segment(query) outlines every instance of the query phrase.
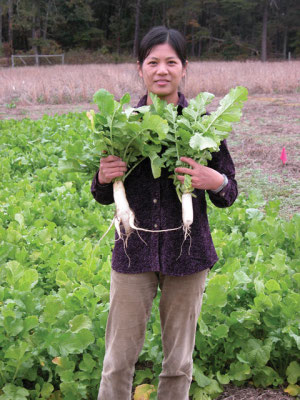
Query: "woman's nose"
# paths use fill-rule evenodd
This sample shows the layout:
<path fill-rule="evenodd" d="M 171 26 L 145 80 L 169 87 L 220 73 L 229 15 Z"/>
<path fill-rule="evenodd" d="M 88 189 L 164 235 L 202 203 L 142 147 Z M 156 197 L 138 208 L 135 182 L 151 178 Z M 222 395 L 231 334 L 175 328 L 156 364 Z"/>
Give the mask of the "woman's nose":
<path fill-rule="evenodd" d="M 157 73 L 160 74 L 166 74 L 168 73 L 167 66 L 165 63 L 160 63 L 159 62 L 158 67 Z"/>

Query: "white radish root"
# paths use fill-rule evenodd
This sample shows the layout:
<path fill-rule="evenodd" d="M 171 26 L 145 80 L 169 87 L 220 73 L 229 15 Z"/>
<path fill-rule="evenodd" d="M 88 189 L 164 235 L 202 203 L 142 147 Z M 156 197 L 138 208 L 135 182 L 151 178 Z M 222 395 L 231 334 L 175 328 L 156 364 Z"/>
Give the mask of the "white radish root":
<path fill-rule="evenodd" d="M 183 228 L 185 236 L 185 240 L 190 233 L 190 227 L 193 222 L 193 210 L 192 197 L 191 193 L 184 193 L 182 196 L 182 210 Z"/>
<path fill-rule="evenodd" d="M 113 194 L 116 208 L 115 226 L 120 238 L 121 235 L 120 224 L 122 224 L 125 230 L 125 233 L 128 238 L 132 230 L 130 226 L 130 220 L 134 220 L 134 213 L 130 208 L 126 196 L 124 185 L 122 181 L 115 181 L 113 184 Z"/>
<path fill-rule="evenodd" d="M 190 254 L 191 242 L 191 236 L 190 234 L 191 230 L 190 226 L 192 225 L 193 221 L 193 210 L 192 197 L 191 193 L 184 193 L 182 196 L 182 213 L 183 225 L 182 225 L 184 233 L 184 239 L 181 245 L 180 252 L 179 256 L 177 257 L 176 261 L 181 257 L 182 253 L 183 245 L 186 239 L 189 237 L 190 241 L 189 249 L 188 254 Z"/>
<path fill-rule="evenodd" d="M 132 230 L 140 231 L 157 233 L 162 232 L 166 232 L 180 229 L 181 226 L 174 228 L 162 230 L 154 230 L 144 229 L 136 226 L 135 219 L 135 215 L 129 206 L 126 196 L 124 185 L 122 181 L 117 181 L 113 183 L 113 194 L 116 207 L 116 214 L 114 220 L 116 230 L 118 234 L 119 238 L 122 238 L 121 225 L 122 224 L 125 230 L 126 241 L 125 244 L 127 243 L 127 240 Z M 141 237 L 139 238 L 146 244 Z"/>

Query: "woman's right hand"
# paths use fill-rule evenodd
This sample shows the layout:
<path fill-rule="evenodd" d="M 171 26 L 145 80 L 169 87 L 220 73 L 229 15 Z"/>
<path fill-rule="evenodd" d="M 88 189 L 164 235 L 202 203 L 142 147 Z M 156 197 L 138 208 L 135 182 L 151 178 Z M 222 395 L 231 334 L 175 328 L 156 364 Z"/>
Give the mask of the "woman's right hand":
<path fill-rule="evenodd" d="M 115 178 L 123 176 L 125 171 L 127 171 L 127 167 L 126 163 L 122 161 L 122 159 L 118 157 L 113 155 L 108 156 L 100 159 L 100 166 L 98 174 L 98 180 L 100 184 L 109 184 Z"/>

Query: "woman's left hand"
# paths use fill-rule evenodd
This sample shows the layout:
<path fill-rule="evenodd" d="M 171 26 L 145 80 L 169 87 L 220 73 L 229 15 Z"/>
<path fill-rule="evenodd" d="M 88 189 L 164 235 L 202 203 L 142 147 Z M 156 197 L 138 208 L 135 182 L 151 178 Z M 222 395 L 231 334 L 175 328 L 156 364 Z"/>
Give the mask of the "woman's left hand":
<path fill-rule="evenodd" d="M 174 171 L 178 174 L 189 174 L 192 178 L 191 182 L 193 187 L 197 189 L 210 190 L 215 190 L 223 184 L 224 178 L 220 173 L 213 169 L 205 166 L 201 165 L 192 159 L 187 157 L 181 157 L 180 160 L 190 165 L 193 169 L 182 167 L 177 167 Z M 177 178 L 183 185 L 184 181 L 184 175 L 177 175 Z"/>

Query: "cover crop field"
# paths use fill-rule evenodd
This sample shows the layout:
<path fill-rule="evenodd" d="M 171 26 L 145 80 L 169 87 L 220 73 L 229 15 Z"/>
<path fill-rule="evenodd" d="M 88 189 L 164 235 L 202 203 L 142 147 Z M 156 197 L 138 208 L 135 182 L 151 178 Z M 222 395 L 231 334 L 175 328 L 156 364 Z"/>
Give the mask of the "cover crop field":
<path fill-rule="evenodd" d="M 104 336 L 109 304 L 109 290 L 111 251 L 114 241 L 113 230 L 99 245 L 99 239 L 107 229 L 114 214 L 113 206 L 101 206 L 94 201 L 90 193 L 91 177 L 75 173 L 63 173 L 59 168 L 59 160 L 72 153 L 82 137 L 88 141 L 90 136 L 85 113 L 71 113 L 66 115 L 46 116 L 38 120 L 25 119 L 18 121 L 12 119 L 0 121 L 0 169 L 1 173 L 0 194 L 0 389 L 0 400 L 53 400 L 96 399 L 105 347 Z M 300 367 L 299 363 L 300 249 L 300 214 L 295 212 L 287 218 L 279 216 L 280 202 L 276 199 L 266 202 L 259 191 L 247 188 L 248 195 L 241 193 L 234 206 L 228 209 L 217 209 L 209 205 L 209 216 L 213 237 L 220 260 L 209 274 L 197 331 L 194 359 L 194 372 L 190 395 L 193 400 L 217 399 L 228 384 L 279 388 L 294 396 L 299 394 Z M 158 307 L 159 297 L 158 293 L 148 327 L 144 347 L 139 360 L 134 380 L 135 386 L 146 383 L 156 385 L 162 361 Z M 237 135 L 232 142 L 239 145 Z"/>

